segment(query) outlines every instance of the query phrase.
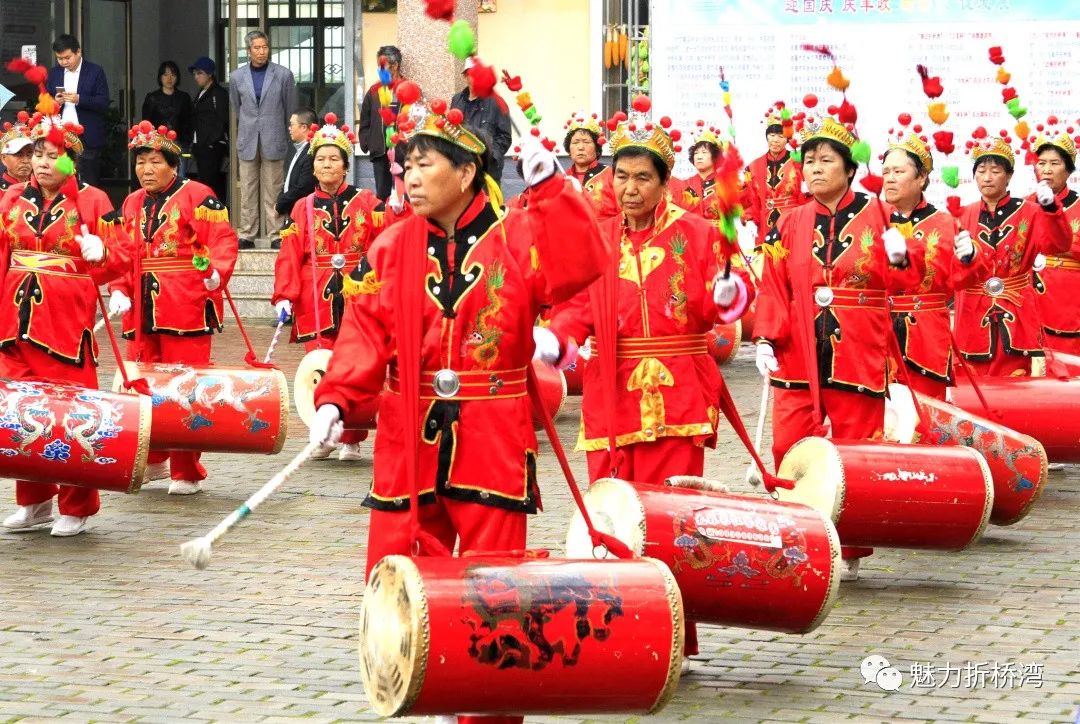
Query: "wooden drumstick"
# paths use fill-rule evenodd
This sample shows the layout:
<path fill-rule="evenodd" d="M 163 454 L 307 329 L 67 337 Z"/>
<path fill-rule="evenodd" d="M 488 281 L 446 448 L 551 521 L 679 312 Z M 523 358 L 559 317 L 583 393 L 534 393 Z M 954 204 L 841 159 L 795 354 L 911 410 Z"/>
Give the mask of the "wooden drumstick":
<path fill-rule="evenodd" d="M 322 446 L 322 442 L 309 442 L 307 446 L 287 465 L 242 504 L 205 535 L 182 544 L 180 550 L 182 557 L 196 568 L 202 570 L 208 566 L 211 557 L 213 544 L 233 527 L 249 515 L 271 495 L 315 452 Z"/>
<path fill-rule="evenodd" d="M 770 391 L 770 377 L 766 375 L 763 379 L 763 386 L 758 418 L 756 428 L 754 445 L 760 456 L 762 446 L 764 427 L 768 406 Z M 752 460 L 748 467 L 745 478 L 748 483 L 755 487 L 760 486 L 762 482 L 761 474 L 758 468 Z"/>
<path fill-rule="evenodd" d="M 279 321 L 264 358 L 264 363 L 269 364 L 277 344 L 283 328 L 288 316 L 286 312 L 282 311 L 279 317 Z"/>

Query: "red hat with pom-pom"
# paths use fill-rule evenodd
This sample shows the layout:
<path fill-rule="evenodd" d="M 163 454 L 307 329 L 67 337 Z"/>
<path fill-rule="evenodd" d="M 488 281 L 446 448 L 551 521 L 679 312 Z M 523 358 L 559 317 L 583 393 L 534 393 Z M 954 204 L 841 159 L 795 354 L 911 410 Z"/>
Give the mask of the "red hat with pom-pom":
<path fill-rule="evenodd" d="M 1056 116 L 1050 116 L 1045 124 L 1040 124 L 1037 128 L 1039 134 L 1031 139 L 1031 149 L 1036 155 L 1048 147 L 1053 147 L 1065 153 L 1075 164 L 1077 156 L 1077 144 L 1080 140 L 1080 136 L 1073 135 L 1077 130 L 1077 125 L 1062 129 Z"/>
<path fill-rule="evenodd" d="M 181 154 L 181 149 L 176 141 L 177 135 L 175 131 L 169 129 L 163 125 L 155 128 L 149 121 L 145 120 L 132 126 L 128 133 L 129 139 L 128 148 L 133 150 L 142 149 L 150 149 L 170 152 L 178 156 Z"/>
<path fill-rule="evenodd" d="M 328 145 L 333 145 L 341 149 L 349 157 L 353 156 L 356 137 L 347 125 L 338 126 L 336 113 L 327 113 L 324 117 L 324 124 L 320 126 L 314 124 L 309 132 L 309 146 L 308 153 L 313 156 L 319 148 Z"/>
<path fill-rule="evenodd" d="M 426 105 L 422 103 L 413 104 L 404 122 L 399 118 L 399 126 L 406 140 L 417 134 L 441 138 L 471 153 L 482 156 L 488 148 L 471 130 L 464 125 L 464 116 L 461 110 L 452 108 L 448 110 L 446 100 L 436 99 Z"/>
<path fill-rule="evenodd" d="M 925 137 L 918 135 L 922 128 L 917 125 L 913 128 L 909 128 L 912 120 L 910 113 L 901 113 L 898 118 L 899 126 L 892 135 L 888 144 L 888 151 L 897 150 L 907 151 L 919 158 L 927 172 L 932 171 L 934 165 L 932 152 Z"/>
<path fill-rule="evenodd" d="M 610 143 L 613 154 L 617 155 L 622 149 L 630 147 L 644 148 L 654 154 L 664 162 L 669 170 L 673 168 L 675 163 L 675 154 L 682 149 L 678 144 L 682 134 L 677 130 L 668 131 L 671 125 L 671 119 L 665 116 L 655 125 L 650 119 L 651 100 L 646 96 L 640 95 L 633 99 L 631 113 L 623 120 L 619 121 L 614 118 L 608 122 L 608 127 L 614 130 Z"/>
<path fill-rule="evenodd" d="M 76 155 L 81 155 L 84 147 L 80 137 L 83 132 L 82 126 L 68 122 L 64 123 L 59 116 L 49 116 L 36 112 L 27 125 L 29 136 L 33 141 L 46 140 L 52 143 L 59 148 L 69 150 Z"/>

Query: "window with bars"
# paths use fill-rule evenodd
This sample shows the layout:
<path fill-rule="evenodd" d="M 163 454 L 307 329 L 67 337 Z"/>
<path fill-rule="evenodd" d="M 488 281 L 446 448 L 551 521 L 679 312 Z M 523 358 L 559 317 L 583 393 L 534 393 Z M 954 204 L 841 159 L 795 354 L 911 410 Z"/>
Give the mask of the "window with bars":
<path fill-rule="evenodd" d="M 336 0 L 237 0 L 237 26 L 235 39 L 229 37 L 229 0 L 217 0 L 218 9 L 217 40 L 221 67 L 226 68 L 233 40 L 237 46 L 239 66 L 249 62 L 243 36 L 250 31 L 261 27 L 269 37 L 272 61 L 289 68 L 293 73 L 297 83 L 299 103 L 320 112 L 333 111 L 341 115 L 344 107 L 342 89 L 345 77 L 344 1 Z M 223 80 L 228 81 L 226 70 Z"/>

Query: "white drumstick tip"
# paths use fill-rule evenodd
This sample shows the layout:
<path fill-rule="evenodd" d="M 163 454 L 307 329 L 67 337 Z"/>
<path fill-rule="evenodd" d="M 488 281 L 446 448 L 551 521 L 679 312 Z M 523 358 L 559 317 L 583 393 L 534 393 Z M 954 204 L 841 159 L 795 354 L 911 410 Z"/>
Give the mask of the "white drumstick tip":
<path fill-rule="evenodd" d="M 202 570 L 206 569 L 210 561 L 212 550 L 211 542 L 204 536 L 182 544 L 180 547 L 181 554 L 183 558 L 197 569 Z"/>

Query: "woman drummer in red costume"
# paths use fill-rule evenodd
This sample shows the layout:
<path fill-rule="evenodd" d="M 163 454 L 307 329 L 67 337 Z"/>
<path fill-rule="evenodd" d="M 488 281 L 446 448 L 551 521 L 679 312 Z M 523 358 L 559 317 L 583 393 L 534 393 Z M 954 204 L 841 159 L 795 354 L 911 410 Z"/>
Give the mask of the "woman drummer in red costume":
<path fill-rule="evenodd" d="M 1080 280 L 1080 195 L 1067 186 L 1067 180 L 1076 168 L 1076 144 L 1078 140 L 1065 131 L 1052 127 L 1056 117 L 1050 117 L 1043 132 L 1033 140 L 1032 147 L 1037 157 L 1035 168 L 1038 180 L 1048 182 L 1065 215 L 1071 237 L 1069 249 L 1064 252 L 1037 257 L 1034 265 L 1035 275 L 1033 280 L 1041 315 L 1045 346 L 1058 351 L 1080 356 L 1080 301 L 1075 294 Z"/>
<path fill-rule="evenodd" d="M 673 180 L 671 184 L 672 201 L 677 205 L 702 217 L 711 222 L 717 222 L 721 215 L 715 192 L 716 177 L 715 172 L 717 163 L 722 155 L 721 143 L 714 128 L 704 128 L 704 121 L 697 121 L 698 131 L 688 151 L 688 159 L 697 172 L 685 179 Z"/>
<path fill-rule="evenodd" d="M 103 191 L 78 181 L 74 169 L 82 149 L 81 128 L 38 113 L 30 120 L 29 131 L 34 142 L 32 179 L 6 194 L 0 208 L 0 252 L 4 270 L 0 309 L 0 378 L 39 378 L 97 390 L 96 360 L 97 349 L 92 330 L 97 310 L 98 286 L 124 273 L 129 268 L 132 250 L 121 220 Z M 98 512 L 101 503 L 97 489 L 15 481 L 17 511 L 2 522 L 5 529 L 22 532 L 53 521 L 53 498 L 58 496 L 60 513 L 51 530 L 53 536 L 73 536 L 84 531 L 88 518 Z M 57 436 L 58 448 L 66 444 Z"/>
<path fill-rule="evenodd" d="M 124 314 L 124 334 L 130 341 L 126 354 L 131 359 L 147 363 L 170 363 L 204 366 L 210 363 L 213 333 L 221 330 L 224 317 L 222 287 L 228 283 L 238 255 L 238 240 L 229 222 L 228 211 L 209 186 L 179 176 L 180 149 L 175 140 L 175 133 L 144 121 L 129 130 L 129 147 L 135 155 L 135 172 L 141 187 L 126 198 L 122 208 L 129 235 L 139 246 L 140 257 L 123 280 L 111 284 L 110 314 Z M 198 494 L 208 473 L 200 461 L 201 452 L 187 450 L 153 451 L 148 457 L 146 480 L 171 477 L 169 495 Z M 136 272 L 142 276 L 136 285 Z"/>
<path fill-rule="evenodd" d="M 602 128 L 595 113 L 587 118 L 582 112 L 570 119 L 566 124 L 567 132 L 564 138 L 563 146 L 572 161 L 567 173 L 578 181 L 601 221 L 619 214 L 619 210 L 615 195 L 611 168 L 601 163 L 599 159 L 605 141 Z"/>
<path fill-rule="evenodd" d="M 851 130 L 830 117 L 806 121 L 802 128 L 803 171 L 813 200 L 785 215 L 777 228 L 768 234 L 763 278 L 759 290 L 755 331 L 757 367 L 763 376 L 769 376 L 774 390 L 773 417 L 773 456 L 777 467 L 788 449 L 801 438 L 825 433 L 824 418 L 830 419 L 832 438 L 878 440 L 883 436 L 887 359 L 891 345 L 886 300 L 890 289 L 915 285 L 918 273 L 909 260 L 906 241 L 898 229 L 888 228 L 888 213 L 879 201 L 850 187 L 858 166 L 851 153 L 856 140 Z M 848 580 L 857 576 L 859 555 L 869 555 L 869 550 L 845 550 Z"/>
<path fill-rule="evenodd" d="M 324 126 L 313 128 L 309 145 L 317 186 L 313 194 L 297 203 L 281 234 L 281 248 L 275 266 L 275 285 L 272 300 L 278 315 L 294 316 L 293 341 L 304 343 L 306 350 L 333 348 L 339 333 L 346 304 L 343 290 L 346 276 L 355 269 L 386 222 L 386 213 L 379 211 L 380 201 L 372 192 L 349 185 L 345 179 L 353 153 L 354 137 L 347 127 L 337 127 L 334 114 L 327 114 Z M 359 442 L 367 438 L 366 430 L 348 430 L 342 436 L 337 456 L 341 460 L 360 460 Z M 328 457 L 333 448 L 325 447 L 314 457 Z M 397 203 L 396 190 L 390 204 Z"/>
<path fill-rule="evenodd" d="M 1048 180 L 1039 181 L 1032 201 L 1010 196 L 1008 189 L 1015 165 L 1015 155 L 1007 139 L 1001 136 L 991 136 L 980 126 L 972 140 L 973 174 L 981 196 L 980 200 L 964 208 L 960 217 L 961 227 L 992 249 L 990 275 L 983 284 L 970 287 L 958 294 L 955 316 L 955 335 L 960 352 L 979 374 L 1001 376 L 1032 373 L 1032 359 L 1044 357 L 1042 321 L 1037 297 L 1032 286 L 1032 272 L 1037 256 L 1063 254 L 1071 248 L 1071 232 L 1062 206 Z"/>
<path fill-rule="evenodd" d="M 900 231 L 907 242 L 908 258 L 917 271 L 917 277 L 912 284 L 890 290 L 889 305 L 893 329 L 906 372 L 899 380 L 906 379 L 910 387 L 924 394 L 944 400 L 947 386 L 953 379 L 953 367 L 950 322 L 948 306 L 956 291 L 981 282 L 988 271 L 990 251 L 986 246 L 975 244 L 967 231 L 956 232 L 956 221 L 948 213 L 938 210 L 924 198 L 933 166 L 933 158 L 927 142 L 912 133 L 890 144 L 882 166 L 884 196 L 888 204 L 890 226 Z"/>
<path fill-rule="evenodd" d="M 768 149 L 766 153 L 751 162 L 745 169 L 743 203 L 745 220 L 756 227 L 756 247 L 760 247 L 765 241 L 765 237 L 779 222 L 782 215 L 810 199 L 803 189 L 803 179 L 802 164 L 789 148 L 789 134 L 793 133 L 794 123 L 783 102 L 778 102 L 766 112 L 765 132 Z"/>

